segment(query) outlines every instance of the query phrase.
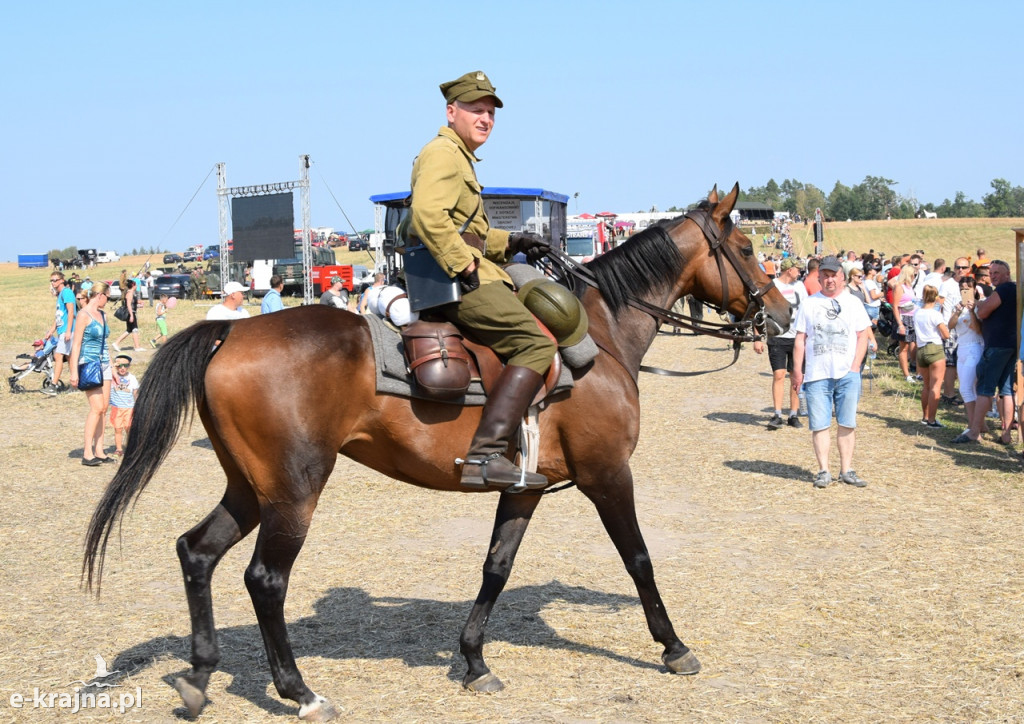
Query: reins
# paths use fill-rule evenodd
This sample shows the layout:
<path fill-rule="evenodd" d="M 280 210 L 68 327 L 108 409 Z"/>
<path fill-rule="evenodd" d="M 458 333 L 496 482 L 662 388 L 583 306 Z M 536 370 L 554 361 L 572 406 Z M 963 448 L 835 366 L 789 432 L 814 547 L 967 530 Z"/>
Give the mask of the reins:
<path fill-rule="evenodd" d="M 683 377 L 697 376 L 726 369 L 737 362 L 742 342 L 762 341 L 765 321 L 763 296 L 774 286 L 771 281 L 762 287 L 758 286 L 735 257 L 735 253 L 725 242 L 733 231 L 733 221 L 727 217 L 725 229 L 719 229 L 706 210 L 700 209 L 686 213 L 685 217 L 695 222 L 700 228 L 714 255 L 719 269 L 722 286 L 722 304 L 718 311 L 723 312 L 728 307 L 728 277 L 725 265 L 726 258 L 748 290 L 750 300 L 747 310 L 739 321 L 725 323 L 706 321 L 677 313 L 653 304 L 627 293 L 625 301 L 628 305 L 653 317 L 657 322 L 692 331 L 698 334 L 733 341 L 734 356 L 729 364 L 716 369 L 699 371 L 679 371 L 641 365 L 640 371 L 666 376 Z M 590 270 L 558 249 L 551 249 L 548 255 L 552 262 L 573 277 L 600 291 L 598 280 Z M 661 236 L 666 243 L 675 243 L 662 226 L 652 226 L 649 231 Z"/>

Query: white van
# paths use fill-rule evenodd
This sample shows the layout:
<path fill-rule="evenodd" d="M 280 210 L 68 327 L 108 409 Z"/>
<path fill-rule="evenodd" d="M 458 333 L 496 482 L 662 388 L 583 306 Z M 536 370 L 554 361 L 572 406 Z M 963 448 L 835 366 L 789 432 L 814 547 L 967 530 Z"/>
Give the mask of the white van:
<path fill-rule="evenodd" d="M 112 262 L 119 261 L 121 257 L 114 251 L 98 251 L 96 258 L 97 263 Z"/>

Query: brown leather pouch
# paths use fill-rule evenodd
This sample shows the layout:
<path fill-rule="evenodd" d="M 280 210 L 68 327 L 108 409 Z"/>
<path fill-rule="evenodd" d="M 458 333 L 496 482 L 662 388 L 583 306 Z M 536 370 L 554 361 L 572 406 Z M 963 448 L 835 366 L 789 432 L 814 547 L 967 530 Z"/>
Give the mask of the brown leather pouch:
<path fill-rule="evenodd" d="M 463 336 L 451 322 L 434 322 L 420 320 L 405 327 L 401 333 L 407 365 L 415 380 L 417 387 L 424 395 L 441 400 L 452 400 L 464 396 L 471 382 L 470 360 L 463 343 Z"/>

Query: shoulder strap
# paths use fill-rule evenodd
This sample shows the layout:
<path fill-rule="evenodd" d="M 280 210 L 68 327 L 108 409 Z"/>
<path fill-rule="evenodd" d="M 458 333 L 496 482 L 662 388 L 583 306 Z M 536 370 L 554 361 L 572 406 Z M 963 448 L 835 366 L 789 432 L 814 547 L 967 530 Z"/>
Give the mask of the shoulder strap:
<path fill-rule="evenodd" d="M 470 215 L 465 222 L 459 229 L 459 233 L 460 235 L 466 232 L 467 228 L 475 217 L 480 208 L 481 204 L 481 198 L 482 197 L 478 196 L 478 202 L 474 210 Z"/>

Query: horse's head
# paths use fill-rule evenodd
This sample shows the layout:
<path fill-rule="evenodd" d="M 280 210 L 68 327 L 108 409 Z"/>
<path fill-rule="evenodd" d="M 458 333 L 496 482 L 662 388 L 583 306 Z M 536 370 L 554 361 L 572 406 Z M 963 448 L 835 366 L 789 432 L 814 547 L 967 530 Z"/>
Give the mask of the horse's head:
<path fill-rule="evenodd" d="M 792 320 L 793 309 L 758 264 L 751 239 L 735 226 L 730 216 L 739 194 L 738 182 L 726 197 L 720 200 L 716 188 L 712 190 L 707 201 L 686 216 L 692 224 L 681 224 L 681 230 L 689 227 L 697 232 L 689 236 L 690 253 L 683 254 L 696 261 L 689 267 L 683 281 L 690 281 L 686 292 L 743 320 L 754 320 L 760 332 L 773 336 L 786 331 Z"/>

